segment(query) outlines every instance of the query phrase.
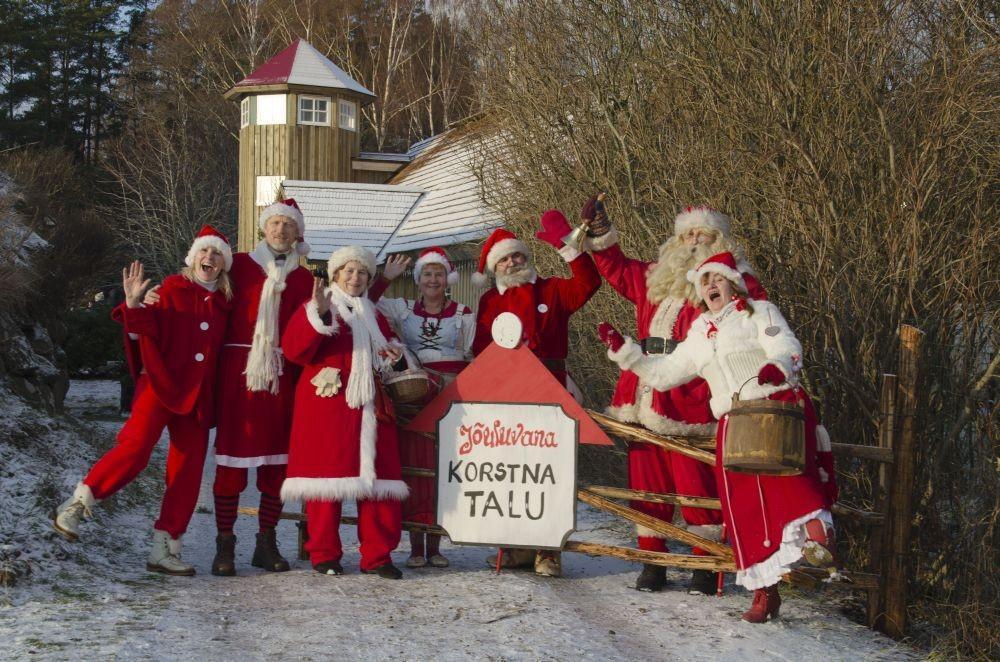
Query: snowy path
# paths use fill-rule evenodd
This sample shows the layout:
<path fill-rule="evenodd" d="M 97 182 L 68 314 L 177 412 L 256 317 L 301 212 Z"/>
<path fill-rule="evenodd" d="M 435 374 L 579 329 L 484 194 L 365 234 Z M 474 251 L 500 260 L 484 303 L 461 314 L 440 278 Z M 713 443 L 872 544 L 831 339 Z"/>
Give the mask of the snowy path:
<path fill-rule="evenodd" d="M 822 595 L 796 595 L 788 589 L 780 620 L 758 627 L 737 620 L 750 598 L 740 589 L 731 589 L 724 598 L 692 597 L 683 592 L 687 575 L 671 571 L 674 586 L 661 594 L 641 594 L 632 589 L 637 567 L 621 561 L 570 554 L 564 555 L 565 578 L 550 581 L 521 571 L 496 575 L 483 565 L 487 549 L 444 547 L 452 568 L 406 571 L 403 581 L 393 582 L 359 574 L 355 528 L 344 526 L 347 576 L 321 577 L 305 562 L 296 560 L 290 573 L 270 574 L 249 567 L 256 521 L 242 516 L 238 524 L 238 578 L 214 578 L 208 571 L 214 551 L 214 521 L 211 513 L 196 513 L 185 542 L 185 556 L 200 572 L 195 578 L 170 578 L 145 572 L 144 563 L 164 455 L 160 447 L 149 470 L 84 528 L 84 542 L 73 546 L 53 537 L 50 544 L 67 552 L 51 562 L 52 572 L 8 593 L 8 606 L 0 609 L 0 659 L 92 659 L 96 657 L 217 660 L 252 660 L 276 657 L 303 659 L 474 659 L 797 660 L 881 660 L 916 659 L 912 651 L 845 619 Z M 117 383 L 74 381 L 68 405 L 78 414 L 111 411 L 117 396 Z M 581 508 L 578 538 L 627 544 L 627 531 L 594 511 Z M 280 546 L 290 558 L 294 556 L 296 529 L 285 521 L 279 527 Z M 211 511 L 211 466 L 207 466 L 199 510 Z M 94 421 L 111 438 L 121 422 Z M 401 565 L 408 551 L 405 535 L 395 560 Z M 256 506 L 258 496 L 247 491 L 241 504 Z"/>

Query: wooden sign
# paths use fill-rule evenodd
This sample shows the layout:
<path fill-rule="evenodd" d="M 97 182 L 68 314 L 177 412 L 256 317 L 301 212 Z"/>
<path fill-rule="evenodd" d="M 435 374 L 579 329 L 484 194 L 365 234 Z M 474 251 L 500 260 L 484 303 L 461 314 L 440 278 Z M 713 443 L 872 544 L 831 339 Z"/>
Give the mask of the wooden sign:
<path fill-rule="evenodd" d="M 437 522 L 447 531 L 452 542 L 459 544 L 560 549 L 576 525 L 576 450 L 579 431 L 578 423 L 557 404 L 478 402 L 454 402 L 438 423 Z"/>

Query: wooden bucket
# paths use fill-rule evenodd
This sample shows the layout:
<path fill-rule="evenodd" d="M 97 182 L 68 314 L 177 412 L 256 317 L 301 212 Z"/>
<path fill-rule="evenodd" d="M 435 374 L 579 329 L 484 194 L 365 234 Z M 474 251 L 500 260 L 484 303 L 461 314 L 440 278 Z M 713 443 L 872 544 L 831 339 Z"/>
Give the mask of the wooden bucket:
<path fill-rule="evenodd" d="M 406 404 L 418 402 L 430 393 L 431 384 L 427 374 L 421 370 L 396 374 L 382 381 L 392 401 L 401 404 Z"/>
<path fill-rule="evenodd" d="M 803 407 L 795 402 L 785 402 L 762 399 L 741 401 L 737 392 L 727 419 L 723 449 L 723 467 L 728 470 L 746 473 L 783 476 L 800 474 L 805 466 L 805 419 Z"/>

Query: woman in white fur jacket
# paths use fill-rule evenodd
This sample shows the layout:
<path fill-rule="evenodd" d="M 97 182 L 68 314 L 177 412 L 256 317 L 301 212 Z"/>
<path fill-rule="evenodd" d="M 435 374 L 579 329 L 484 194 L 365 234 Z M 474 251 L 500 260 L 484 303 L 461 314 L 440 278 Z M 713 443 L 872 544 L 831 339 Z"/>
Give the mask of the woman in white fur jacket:
<path fill-rule="evenodd" d="M 699 284 L 704 312 L 693 324 L 685 340 L 670 354 L 644 356 L 637 342 L 623 337 L 607 322 L 599 326 L 600 339 L 609 347 L 608 356 L 623 369 L 631 370 L 654 389 L 666 390 L 700 375 L 711 388 L 711 408 L 718 419 L 716 471 L 727 534 L 732 544 L 737 567 L 736 583 L 754 591 L 753 605 L 742 617 L 755 624 L 777 616 L 781 602 L 776 583 L 802 558 L 816 565 L 831 565 L 833 524 L 830 509 L 837 496 L 829 436 L 818 422 L 811 400 L 797 382 L 803 349 L 774 303 L 746 299 L 747 288 L 732 253 L 721 253 L 705 260 L 688 278 Z M 721 453 L 732 396 L 742 388 L 741 399 L 767 399 L 803 403 L 806 423 L 806 467 L 799 476 L 769 476 L 727 471 L 721 467 Z"/>

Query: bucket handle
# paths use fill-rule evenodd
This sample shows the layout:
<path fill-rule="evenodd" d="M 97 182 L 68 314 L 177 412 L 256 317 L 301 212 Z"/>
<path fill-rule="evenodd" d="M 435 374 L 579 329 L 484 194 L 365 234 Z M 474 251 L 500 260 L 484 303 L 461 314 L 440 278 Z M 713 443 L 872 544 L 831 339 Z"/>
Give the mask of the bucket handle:
<path fill-rule="evenodd" d="M 740 387 L 737 392 L 733 394 L 733 403 L 740 402 L 740 396 L 744 387 L 749 383 L 754 380 L 758 378 L 758 375 L 753 375 L 745 381 L 743 383 Z M 787 380 L 782 383 L 787 383 Z"/>

